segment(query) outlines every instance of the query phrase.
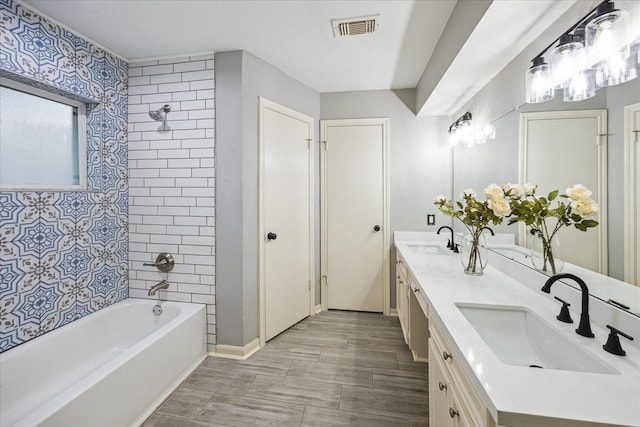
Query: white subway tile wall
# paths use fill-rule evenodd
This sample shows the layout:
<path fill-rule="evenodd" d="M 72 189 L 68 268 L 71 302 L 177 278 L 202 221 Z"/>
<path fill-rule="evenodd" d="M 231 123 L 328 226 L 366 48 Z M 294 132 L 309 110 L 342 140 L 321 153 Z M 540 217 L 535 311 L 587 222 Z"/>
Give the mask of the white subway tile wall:
<path fill-rule="evenodd" d="M 133 297 L 147 298 L 149 288 L 166 278 L 170 284 L 168 290 L 158 292 L 159 299 L 206 304 L 208 325 L 208 351 L 215 351 L 216 338 L 215 294 L 215 236 L 214 99 L 214 55 L 210 55 L 133 63 L 129 65 L 129 214 L 130 239 L 129 254 L 129 294 Z M 159 252 L 169 252 L 174 256 L 176 264 L 172 272 L 165 274 L 152 267 L 145 267 L 142 263 L 154 261 Z M 167 116 L 168 131 L 158 131 L 162 123 L 150 119 L 148 112 L 159 108 L 168 103 L 172 109 Z"/>

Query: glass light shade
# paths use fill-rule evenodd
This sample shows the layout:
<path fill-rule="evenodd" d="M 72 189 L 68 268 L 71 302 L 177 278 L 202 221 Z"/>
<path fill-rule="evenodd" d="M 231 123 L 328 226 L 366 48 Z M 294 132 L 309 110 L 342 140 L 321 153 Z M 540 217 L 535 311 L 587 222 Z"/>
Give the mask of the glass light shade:
<path fill-rule="evenodd" d="M 605 87 L 612 86 L 624 83 L 634 79 L 637 77 L 636 65 L 633 57 L 628 56 L 623 52 L 622 52 L 608 58 L 608 59 L 600 62 L 596 70 L 596 83 L 598 87 Z"/>
<path fill-rule="evenodd" d="M 575 102 L 584 100 L 595 96 L 596 91 L 595 76 L 595 70 L 586 69 L 577 73 L 569 82 L 567 86 L 564 90 L 564 95 L 563 100 L 566 102 Z"/>
<path fill-rule="evenodd" d="M 552 83 L 555 88 L 566 88 L 573 77 L 581 70 L 587 66 L 587 57 L 586 50 L 581 42 L 576 41 L 562 44 L 553 49 L 550 58 L 551 79 Z"/>
<path fill-rule="evenodd" d="M 549 65 L 543 62 L 540 57 L 540 61 L 534 60 L 534 65 L 526 72 L 526 103 L 541 103 L 552 99 L 554 95 L 554 89 L 550 77 L 550 69 Z"/>
<path fill-rule="evenodd" d="M 597 64 L 601 61 L 618 54 L 621 50 L 629 56 L 629 37 L 628 16 L 626 11 L 618 10 L 612 10 L 594 18 L 586 25 L 585 32 L 585 44 L 589 57 L 589 64 Z"/>

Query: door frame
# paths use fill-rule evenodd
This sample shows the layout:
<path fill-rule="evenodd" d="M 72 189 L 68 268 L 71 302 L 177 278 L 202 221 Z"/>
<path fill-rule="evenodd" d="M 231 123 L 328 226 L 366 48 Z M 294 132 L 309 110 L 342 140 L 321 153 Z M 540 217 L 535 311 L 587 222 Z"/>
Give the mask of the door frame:
<path fill-rule="evenodd" d="M 315 286 L 314 273 L 315 269 L 314 236 L 315 227 L 314 202 L 314 152 L 313 148 L 314 128 L 314 122 L 313 118 L 281 105 L 260 96 L 258 100 L 259 108 L 259 136 L 258 140 L 259 148 L 258 174 L 259 178 L 258 194 L 259 198 L 258 205 L 258 213 L 259 223 L 258 227 L 259 289 L 259 344 L 262 348 L 266 343 L 266 292 L 265 259 L 265 234 L 266 230 L 264 221 L 265 205 L 264 195 L 265 177 L 264 153 L 265 149 L 264 134 L 264 111 L 269 109 L 309 124 L 309 131 L 307 140 L 308 148 L 309 219 L 309 315 L 313 315 L 315 306 Z"/>
<path fill-rule="evenodd" d="M 634 114 L 640 110 L 640 103 L 624 106 L 624 214 L 624 281 L 635 285 L 640 286 L 640 255 L 638 246 L 640 241 L 640 209 L 638 197 L 640 190 L 640 175 L 637 170 L 637 160 L 640 141 L 639 129 L 634 129 Z"/>
<path fill-rule="evenodd" d="M 327 197 L 327 146 L 326 135 L 328 126 L 360 126 L 381 125 L 383 129 L 383 211 L 382 225 L 384 258 L 383 263 L 383 315 L 390 315 L 390 244 L 391 240 L 390 223 L 390 210 L 389 195 L 390 191 L 389 172 L 389 118 L 365 118 L 363 119 L 348 119 L 320 120 L 320 127 L 321 152 L 320 157 L 320 181 L 321 210 L 320 214 L 321 220 L 321 311 L 328 311 L 328 305 L 327 263 L 328 255 L 328 227 Z"/>
<path fill-rule="evenodd" d="M 606 109 L 596 110 L 576 110 L 520 113 L 519 155 L 519 179 L 521 183 L 527 182 L 527 147 L 528 123 L 532 121 L 550 119 L 597 118 L 597 133 L 594 142 L 598 148 L 598 193 L 601 197 L 598 201 L 600 208 L 597 215 L 598 225 L 595 230 L 597 234 L 598 248 L 598 273 L 608 275 L 608 250 L 607 193 L 607 179 L 608 169 L 607 150 L 608 142 L 607 119 L 608 115 Z M 528 235 L 524 223 L 519 223 L 519 245 L 525 246 Z"/>

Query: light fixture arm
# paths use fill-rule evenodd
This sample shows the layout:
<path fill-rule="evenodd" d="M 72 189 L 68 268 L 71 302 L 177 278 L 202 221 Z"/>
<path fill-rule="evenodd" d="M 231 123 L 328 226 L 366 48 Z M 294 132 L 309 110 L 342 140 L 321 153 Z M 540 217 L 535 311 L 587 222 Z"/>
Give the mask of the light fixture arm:
<path fill-rule="evenodd" d="M 604 0 L 600 3 L 572 26 L 554 40 L 547 46 L 537 55 L 533 58 L 532 63 L 538 58 L 542 58 L 547 51 L 557 42 L 565 35 L 571 35 L 572 32 L 577 29 L 581 26 L 583 31 L 587 23 L 593 15 L 599 15 L 606 12 L 614 9 L 614 5 L 612 0 Z"/>

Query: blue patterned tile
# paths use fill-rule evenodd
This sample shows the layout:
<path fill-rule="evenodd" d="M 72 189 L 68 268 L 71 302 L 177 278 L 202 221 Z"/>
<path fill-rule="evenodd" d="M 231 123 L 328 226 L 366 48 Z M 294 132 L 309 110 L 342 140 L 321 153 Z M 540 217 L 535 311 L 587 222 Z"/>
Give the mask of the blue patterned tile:
<path fill-rule="evenodd" d="M 36 286 L 29 291 L 23 292 L 20 294 L 18 306 L 15 311 L 19 318 L 21 323 L 28 323 L 32 322 L 39 324 L 41 315 L 54 307 L 56 302 L 61 296 L 61 294 L 51 287 L 47 288 L 40 286 Z"/>
<path fill-rule="evenodd" d="M 17 198 L 15 193 L 0 193 L 0 223 L 13 223 L 18 221 L 19 214 L 23 211 L 25 207 L 23 203 Z"/>
<path fill-rule="evenodd" d="M 50 222 L 43 219 L 39 219 L 33 222 L 21 224 L 18 235 L 16 239 L 16 243 L 23 254 L 33 254 L 37 256 L 57 249 L 57 245 L 62 240 L 63 234 L 59 231 L 57 222 Z"/>
<path fill-rule="evenodd" d="M 16 244 L 15 240 L 18 235 L 19 231 L 19 225 L 17 222 L 4 224 L 0 221 L 0 258 L 7 260 L 15 258 L 16 260 L 19 255 L 19 249 Z"/>
<path fill-rule="evenodd" d="M 94 202 L 88 192 L 66 192 L 61 194 L 57 201 L 53 205 L 55 209 L 57 209 L 61 218 L 69 218 L 76 221 L 81 218 L 90 216 L 93 208 Z"/>
<path fill-rule="evenodd" d="M 93 312 L 91 306 L 90 301 L 80 302 L 82 301 L 75 301 L 73 305 L 68 310 L 61 313 L 61 322 L 60 326 L 71 322 L 79 319 Z"/>
<path fill-rule="evenodd" d="M 118 230 L 118 225 L 115 217 L 110 216 L 106 214 L 101 215 L 101 216 L 93 218 L 91 225 L 88 231 L 94 242 L 100 243 L 104 245 L 111 241 L 115 241 Z"/>
<path fill-rule="evenodd" d="M 128 233 L 126 216 L 128 211 L 127 132 L 127 102 L 128 66 L 125 62 L 25 6 L 10 0 L 0 0 L 0 75 L 14 79 L 28 85 L 87 103 L 87 156 L 89 188 L 95 192 L 22 192 L 0 193 L 0 351 L 5 351 L 40 334 L 44 333 L 105 307 L 128 296 Z"/>
<path fill-rule="evenodd" d="M 20 269 L 17 259 L 12 259 L 6 260 L 0 259 L 0 296 L 14 294 L 18 293 L 19 289 L 19 284 L 25 273 L 24 271 Z"/>
<path fill-rule="evenodd" d="M 89 286 L 89 291 L 90 289 L 93 298 L 98 297 L 107 298 L 110 293 L 112 293 L 115 288 L 118 277 L 117 267 L 108 265 L 105 265 L 95 273 Z"/>

